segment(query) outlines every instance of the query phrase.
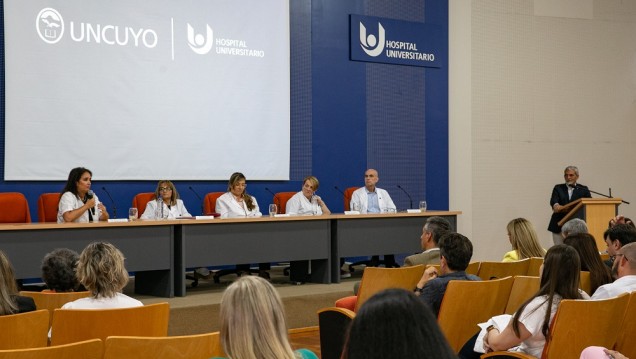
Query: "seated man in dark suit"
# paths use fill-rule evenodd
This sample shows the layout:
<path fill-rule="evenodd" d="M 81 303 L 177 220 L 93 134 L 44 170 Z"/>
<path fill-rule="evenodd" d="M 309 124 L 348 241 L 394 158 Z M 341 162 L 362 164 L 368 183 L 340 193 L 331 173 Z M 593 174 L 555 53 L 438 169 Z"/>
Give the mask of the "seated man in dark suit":
<path fill-rule="evenodd" d="M 561 228 L 558 224 L 565 216 L 568 212 L 562 207 L 581 198 L 591 198 L 591 193 L 587 187 L 577 183 L 579 176 L 579 172 L 577 166 L 567 166 L 564 171 L 564 175 L 565 183 L 556 185 L 554 186 L 551 197 L 550 202 L 553 212 L 549 223 L 548 230 L 553 233 L 553 240 L 555 245 L 563 243 L 563 238 L 561 235 Z"/>
<path fill-rule="evenodd" d="M 406 257 L 403 265 L 407 266 L 437 264 L 440 262 L 439 247 L 439 239 L 444 235 L 450 232 L 451 226 L 449 222 L 445 218 L 437 216 L 428 217 L 423 227 L 422 234 L 420 238 L 421 245 L 423 252 Z"/>
<path fill-rule="evenodd" d="M 436 317 L 439 313 L 440 307 L 448 284 L 452 280 L 480 280 L 480 278 L 474 275 L 468 274 L 465 271 L 469 264 L 473 253 L 473 248 L 472 244 L 468 238 L 458 233 L 448 233 L 440 238 L 440 264 L 439 275 L 436 267 L 431 267 L 426 269 L 422 278 L 416 286 L 415 290 L 415 294 L 420 296 L 421 299 L 430 306 Z"/>

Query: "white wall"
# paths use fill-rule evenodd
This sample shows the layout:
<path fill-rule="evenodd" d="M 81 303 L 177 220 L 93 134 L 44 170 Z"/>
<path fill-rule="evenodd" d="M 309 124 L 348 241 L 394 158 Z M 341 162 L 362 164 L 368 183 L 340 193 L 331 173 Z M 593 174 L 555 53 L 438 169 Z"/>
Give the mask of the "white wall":
<path fill-rule="evenodd" d="M 610 186 L 613 196 L 636 202 L 636 170 L 634 166 L 636 123 L 636 2 L 615 0 L 473 0 L 450 0 L 450 119 L 450 209 L 465 212 L 459 219 L 459 231 L 467 235 L 475 244 L 475 260 L 499 260 L 509 248 L 505 227 L 508 221 L 517 217 L 525 217 L 534 223 L 545 247 L 551 246 L 551 234 L 546 230 L 550 215 L 549 198 L 553 185 L 562 182 L 562 170 L 568 165 L 577 165 L 581 173 L 580 182 L 599 192 L 607 193 Z M 618 210 L 622 214 L 636 219 L 636 203 L 631 206 L 623 204 Z"/>

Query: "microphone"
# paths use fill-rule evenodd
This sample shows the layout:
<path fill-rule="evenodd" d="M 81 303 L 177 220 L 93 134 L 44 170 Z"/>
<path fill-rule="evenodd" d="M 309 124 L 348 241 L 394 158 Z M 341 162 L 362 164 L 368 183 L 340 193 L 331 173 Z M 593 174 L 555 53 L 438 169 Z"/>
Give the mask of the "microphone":
<path fill-rule="evenodd" d="M 345 194 L 342 190 L 340 190 L 338 186 L 334 186 L 334 189 L 343 195 L 344 198 Z"/>
<path fill-rule="evenodd" d="M 281 213 L 282 208 L 280 208 L 279 199 L 277 195 L 267 187 L 263 188 L 273 196 L 274 205 L 275 203 L 277 207 L 277 212 L 280 213 Z"/>
<path fill-rule="evenodd" d="M 586 189 L 591 193 L 599 195 L 606 198 L 613 198 L 611 192 L 611 188 L 609 188 L 609 195 L 608 195 L 591 190 L 588 188 L 577 183 L 573 185 L 568 184 L 568 187 L 575 189 L 579 188 L 582 189 Z M 630 204 L 631 203 L 621 199 L 621 202 L 626 204 Z"/>
<path fill-rule="evenodd" d="M 106 193 L 110 200 L 112 204 L 113 212 L 113 218 L 117 218 L 116 211 L 116 205 L 112 197 L 104 185 L 101 189 Z"/>
<path fill-rule="evenodd" d="M 94 192 L 91 190 L 89 190 L 86 195 L 87 199 L 88 200 L 92 199 L 94 196 Z M 91 209 L 91 214 L 95 215 L 95 209 L 93 206 Z"/>
<path fill-rule="evenodd" d="M 202 197 L 194 190 L 192 186 L 188 186 L 189 190 L 193 192 L 198 199 L 200 200 L 201 204 L 201 212 L 204 216 L 206 213 L 204 213 L 204 206 Z"/>
<path fill-rule="evenodd" d="M 403 191 L 408 197 L 410 202 L 410 207 L 408 208 L 412 209 L 413 207 L 413 203 L 412 199 L 410 195 L 402 186 L 398 184 L 397 187 Z"/>

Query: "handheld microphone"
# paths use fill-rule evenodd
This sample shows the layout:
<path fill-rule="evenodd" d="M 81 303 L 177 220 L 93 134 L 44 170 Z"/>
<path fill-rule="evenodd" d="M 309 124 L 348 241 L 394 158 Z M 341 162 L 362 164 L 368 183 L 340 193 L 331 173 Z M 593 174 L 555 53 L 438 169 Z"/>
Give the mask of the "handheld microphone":
<path fill-rule="evenodd" d="M 89 190 L 86 195 L 87 199 L 88 200 L 92 199 L 94 196 L 94 192 L 91 190 Z M 95 215 L 95 209 L 93 206 L 91 209 L 91 214 Z"/>
<path fill-rule="evenodd" d="M 412 199 L 410 195 L 402 186 L 398 184 L 397 187 L 403 191 L 408 197 L 410 202 L 410 207 L 408 208 L 412 209 L 413 207 L 413 203 Z"/>
<path fill-rule="evenodd" d="M 116 206 L 115 202 L 112 197 L 104 185 L 101 189 L 106 193 L 110 200 L 112 204 L 113 212 L 113 218 L 117 218 L 116 211 Z"/>
<path fill-rule="evenodd" d="M 201 204 L 201 212 L 204 216 L 205 215 L 204 210 L 204 206 L 202 197 L 194 190 L 192 186 L 188 186 L 189 190 L 193 192 L 198 199 L 200 200 Z"/>

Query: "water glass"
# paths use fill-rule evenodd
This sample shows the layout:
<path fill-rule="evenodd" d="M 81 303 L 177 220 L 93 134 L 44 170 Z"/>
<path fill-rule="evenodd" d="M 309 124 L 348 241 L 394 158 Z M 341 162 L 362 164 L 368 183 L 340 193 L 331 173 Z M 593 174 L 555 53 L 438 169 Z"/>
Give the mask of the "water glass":
<path fill-rule="evenodd" d="M 427 210 L 427 202 L 425 201 L 420 201 L 419 204 L 419 208 L 421 212 L 423 212 Z"/>
<path fill-rule="evenodd" d="M 269 207 L 269 215 L 270 217 L 274 217 L 277 212 L 277 205 L 275 204 L 270 204 Z"/>
<path fill-rule="evenodd" d="M 360 211 L 360 205 L 357 203 L 352 203 L 351 206 L 351 210 L 354 211 Z"/>
<path fill-rule="evenodd" d="M 129 209 L 128 216 L 129 221 L 134 221 L 138 219 L 138 209 L 134 207 L 133 207 Z"/>

